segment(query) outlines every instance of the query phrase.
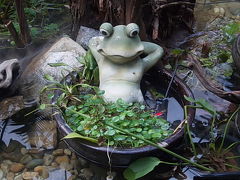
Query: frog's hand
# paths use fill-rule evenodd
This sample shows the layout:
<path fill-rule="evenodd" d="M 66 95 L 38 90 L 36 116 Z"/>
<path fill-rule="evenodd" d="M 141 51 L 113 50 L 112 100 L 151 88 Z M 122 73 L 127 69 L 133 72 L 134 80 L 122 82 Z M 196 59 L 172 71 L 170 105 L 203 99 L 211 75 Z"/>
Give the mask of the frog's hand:
<path fill-rule="evenodd" d="M 148 42 L 143 42 L 144 48 L 144 54 L 147 54 L 147 56 L 143 58 L 144 68 L 145 73 L 148 70 L 162 57 L 163 53 L 163 48 L 156 44 Z"/>
<path fill-rule="evenodd" d="M 100 42 L 100 38 L 98 37 L 94 37 L 90 39 L 89 42 L 89 48 L 92 54 L 98 63 L 102 58 L 104 57 L 98 52 L 97 47 L 98 46 Z"/>

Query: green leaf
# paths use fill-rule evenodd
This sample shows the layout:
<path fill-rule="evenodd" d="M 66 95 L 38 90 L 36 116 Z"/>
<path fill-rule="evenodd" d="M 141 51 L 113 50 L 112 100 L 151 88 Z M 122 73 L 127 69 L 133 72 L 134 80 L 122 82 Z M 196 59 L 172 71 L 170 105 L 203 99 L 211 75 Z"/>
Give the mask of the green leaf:
<path fill-rule="evenodd" d="M 135 115 L 134 114 L 132 111 L 128 111 L 127 114 L 127 116 L 131 117 Z"/>
<path fill-rule="evenodd" d="M 112 136 L 116 133 L 116 131 L 111 129 L 109 131 L 108 129 L 105 133 L 105 135 Z"/>
<path fill-rule="evenodd" d="M 97 95 L 101 96 L 106 92 L 103 90 L 98 90 L 97 93 Z"/>
<path fill-rule="evenodd" d="M 65 66 L 69 66 L 67 64 L 63 63 L 49 63 L 47 64 L 51 67 L 56 67 Z"/>
<path fill-rule="evenodd" d="M 115 141 L 122 141 L 126 139 L 126 136 L 124 135 L 116 135 L 113 137 Z"/>
<path fill-rule="evenodd" d="M 39 107 L 40 110 L 45 110 L 46 108 L 46 104 L 41 104 Z"/>
<path fill-rule="evenodd" d="M 123 172 L 124 178 L 126 178 L 128 180 L 134 180 L 144 176 L 150 172 L 161 162 L 158 158 L 154 157 L 146 157 L 137 160 L 130 164 L 130 166 Z"/>
<path fill-rule="evenodd" d="M 182 55 L 185 51 L 182 49 L 174 49 L 171 51 L 173 55 Z"/>
<path fill-rule="evenodd" d="M 55 96 L 53 95 L 55 94 L 51 93 L 47 95 L 48 99 L 51 99 Z"/>
<path fill-rule="evenodd" d="M 120 120 L 119 116 L 116 116 L 112 118 L 113 123 L 114 122 L 118 122 Z"/>
<path fill-rule="evenodd" d="M 190 102 L 195 103 L 196 103 L 196 104 L 201 106 L 200 108 L 204 109 L 205 110 L 214 115 L 218 114 L 217 113 L 214 107 L 208 102 L 204 99 L 200 98 L 201 99 L 196 99 L 196 100 L 190 97 L 188 97 L 184 96 L 185 99 Z"/>
<path fill-rule="evenodd" d="M 54 77 L 50 76 L 52 75 L 46 74 L 45 73 L 44 78 L 49 81 L 54 81 Z"/>
<path fill-rule="evenodd" d="M 96 139 L 84 136 L 81 135 L 77 133 L 73 132 L 69 134 L 62 139 L 65 139 L 78 138 L 82 139 L 87 140 L 94 143 L 98 143 L 98 141 Z"/>
<path fill-rule="evenodd" d="M 140 108 L 142 110 L 146 109 L 145 108 L 145 105 L 141 105 Z"/>

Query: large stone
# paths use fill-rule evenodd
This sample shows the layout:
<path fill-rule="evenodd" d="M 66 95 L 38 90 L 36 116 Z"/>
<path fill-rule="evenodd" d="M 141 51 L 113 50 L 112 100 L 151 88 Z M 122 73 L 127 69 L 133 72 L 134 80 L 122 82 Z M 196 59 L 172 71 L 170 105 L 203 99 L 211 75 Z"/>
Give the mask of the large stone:
<path fill-rule="evenodd" d="M 7 175 L 7 180 L 14 180 L 14 173 L 12 172 L 8 172 Z"/>
<path fill-rule="evenodd" d="M 31 155 L 27 154 L 25 155 L 20 159 L 20 163 L 25 164 L 26 164 L 32 160 L 32 159 Z"/>
<path fill-rule="evenodd" d="M 2 101 L 0 101 L 0 121 L 6 119 L 10 117 L 17 112 L 24 108 L 23 97 L 21 96 L 14 96 L 16 97 L 7 98 Z"/>
<path fill-rule="evenodd" d="M 64 154 L 64 150 L 62 149 L 57 149 L 53 151 L 52 154 L 52 155 L 56 156 L 60 156 Z"/>
<path fill-rule="evenodd" d="M 10 86 L 12 83 L 14 75 L 14 71 L 17 71 L 18 73 L 19 67 L 19 63 L 17 59 L 10 59 L 12 60 L 7 60 L 0 64 L 0 89 L 2 88 L 6 89 L 6 88 L 10 87 Z"/>
<path fill-rule="evenodd" d="M 24 172 L 22 175 L 23 179 L 28 180 L 30 180 L 38 177 L 39 175 L 39 173 L 37 172 Z"/>
<path fill-rule="evenodd" d="M 3 177 L 3 172 L 0 168 L 0 179 L 4 178 Z"/>
<path fill-rule="evenodd" d="M 60 165 L 62 163 L 69 163 L 70 160 L 69 160 L 68 156 L 64 155 L 65 156 L 57 156 L 55 160 L 55 162 L 56 162 Z"/>
<path fill-rule="evenodd" d="M 99 36 L 101 35 L 100 31 L 90 28 L 82 26 L 81 26 L 78 33 L 76 40 L 77 44 L 78 43 L 86 49 L 88 49 L 88 44 L 89 40 L 93 37 Z"/>
<path fill-rule="evenodd" d="M 44 165 L 48 166 L 53 162 L 54 158 L 54 156 L 50 154 L 44 154 L 43 161 L 44 159 Z"/>
<path fill-rule="evenodd" d="M 15 173 L 17 173 L 23 170 L 25 166 L 23 164 L 19 163 L 13 163 L 10 167 L 10 171 L 11 171 Z"/>
<path fill-rule="evenodd" d="M 49 177 L 49 173 L 47 167 L 45 166 L 38 166 L 34 168 L 34 172 L 38 172 L 40 176 L 41 176 L 45 179 L 47 179 Z"/>
<path fill-rule="evenodd" d="M 31 147 L 35 147 L 39 149 L 54 149 L 57 145 L 57 133 L 56 122 L 52 120 L 43 119 L 43 120 L 38 121 L 32 125 L 31 129 L 32 130 L 28 132 L 29 142 L 31 146 Z"/>
<path fill-rule="evenodd" d="M 31 62 L 26 68 L 22 74 L 20 80 L 21 83 L 20 86 L 21 93 L 23 94 L 26 104 L 31 104 L 39 101 L 39 94 L 42 88 L 50 82 L 44 78 L 45 74 L 52 76 L 56 81 L 60 81 L 63 77 L 69 73 L 69 71 L 73 71 L 73 67 L 77 69 L 83 65 L 77 61 L 77 57 L 85 55 L 85 50 L 77 43 L 71 39 L 67 37 L 62 37 L 48 49 L 33 58 Z M 52 67 L 48 65 L 52 63 L 63 63 L 69 66 L 64 66 Z M 48 102 L 47 98 L 43 94 L 42 99 L 42 103 Z"/>
<path fill-rule="evenodd" d="M 43 159 L 35 159 L 31 160 L 31 161 L 27 163 L 26 167 L 30 169 L 32 169 L 36 167 L 36 166 L 40 166 L 41 165 L 44 163 Z"/>

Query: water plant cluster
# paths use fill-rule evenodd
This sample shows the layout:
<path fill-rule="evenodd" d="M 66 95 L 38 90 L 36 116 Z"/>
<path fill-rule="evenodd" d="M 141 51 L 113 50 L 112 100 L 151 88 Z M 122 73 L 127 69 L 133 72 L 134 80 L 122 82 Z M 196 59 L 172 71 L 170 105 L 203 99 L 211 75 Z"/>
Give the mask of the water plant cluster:
<path fill-rule="evenodd" d="M 135 138 L 106 125 L 105 123 L 111 124 L 135 134 L 145 139 L 150 140 L 154 142 L 160 142 L 172 134 L 173 131 L 170 128 L 170 124 L 166 120 L 155 115 L 153 111 L 147 109 L 145 105 L 142 105 L 138 103 L 125 103 L 122 99 L 118 99 L 116 103 L 107 103 L 103 101 L 102 95 L 104 92 L 97 90 L 96 95 L 95 93 L 91 94 L 87 93 L 88 94 L 80 93 L 76 98 L 78 99 L 76 105 L 72 105 L 67 107 L 64 114 L 67 122 L 74 131 L 84 136 L 90 137 L 95 139 L 99 144 L 107 144 L 112 146 L 129 147 L 137 147 L 142 146 L 147 144 L 143 141 Z M 83 91 L 90 91 L 86 89 Z"/>

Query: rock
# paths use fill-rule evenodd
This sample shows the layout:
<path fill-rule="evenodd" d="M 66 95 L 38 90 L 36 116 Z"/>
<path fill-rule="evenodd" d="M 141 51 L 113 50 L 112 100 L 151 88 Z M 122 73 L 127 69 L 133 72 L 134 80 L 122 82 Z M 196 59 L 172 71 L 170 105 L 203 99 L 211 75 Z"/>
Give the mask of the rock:
<path fill-rule="evenodd" d="M 17 71 L 18 73 L 19 67 L 20 69 L 19 63 L 17 59 L 10 59 L 12 60 L 7 60 L 1 63 L 0 66 L 0 89 L 5 89 L 9 87 L 12 83 L 14 76 L 14 70 L 15 72 Z"/>
<path fill-rule="evenodd" d="M 32 148 L 34 149 L 30 149 L 29 148 L 28 153 L 33 155 L 34 154 L 42 153 L 42 150 L 40 149 Z"/>
<path fill-rule="evenodd" d="M 74 170 L 70 170 L 70 173 L 73 175 L 78 175 L 78 172 L 75 168 Z"/>
<path fill-rule="evenodd" d="M 71 158 L 70 163 L 74 169 L 82 168 L 81 167 L 81 165 L 79 161 L 77 160 L 72 160 Z"/>
<path fill-rule="evenodd" d="M 59 164 L 60 165 L 62 163 L 69 163 L 69 159 L 68 156 L 64 155 L 65 156 L 58 156 L 55 158 L 55 162 Z"/>
<path fill-rule="evenodd" d="M 50 154 L 44 154 L 43 161 L 44 159 L 44 165 L 48 166 L 53 162 L 54 158 L 54 156 Z"/>
<path fill-rule="evenodd" d="M 4 174 L 3 173 L 3 172 L 0 168 L 0 179 L 2 179 Z"/>
<path fill-rule="evenodd" d="M 64 154 L 64 150 L 62 149 L 56 149 L 58 150 L 54 150 L 52 153 L 52 155 L 56 156 L 60 156 Z"/>
<path fill-rule="evenodd" d="M 59 167 L 68 171 L 72 169 L 73 169 L 73 165 L 66 162 L 61 162 L 59 166 Z"/>
<path fill-rule="evenodd" d="M 32 159 L 31 155 L 27 154 L 25 155 L 20 159 L 20 163 L 25 164 L 26 164 L 32 160 Z"/>
<path fill-rule="evenodd" d="M 2 157 L 6 159 L 10 160 L 14 162 L 19 162 L 22 157 L 22 156 L 21 152 L 20 154 L 17 148 L 14 152 L 8 153 L 2 153 Z"/>
<path fill-rule="evenodd" d="M 7 180 L 14 180 L 14 173 L 12 172 L 8 172 L 7 175 Z"/>
<path fill-rule="evenodd" d="M 34 158 L 32 159 L 43 159 L 44 153 L 42 150 L 41 152 L 32 154 L 30 155 Z"/>
<path fill-rule="evenodd" d="M 76 180 L 77 178 L 77 176 L 75 175 L 73 175 L 69 177 L 68 180 Z"/>
<path fill-rule="evenodd" d="M 47 167 L 45 166 L 38 166 L 34 168 L 34 172 L 38 172 L 40 176 L 44 178 L 45 179 L 47 179 L 49 177 L 49 173 Z"/>
<path fill-rule="evenodd" d="M 0 102 L 0 120 L 3 120 L 8 118 L 11 117 L 11 116 L 19 111 L 24 108 L 23 97 L 21 96 L 14 96 L 16 97 L 7 98 L 1 101 Z"/>
<path fill-rule="evenodd" d="M 11 165 L 13 162 L 10 160 L 6 159 L 1 162 L 4 164 Z"/>
<path fill-rule="evenodd" d="M 72 153 L 71 159 L 76 160 L 77 158 L 77 157 L 75 153 Z"/>
<path fill-rule="evenodd" d="M 44 117 L 46 116 L 42 115 L 42 119 L 33 124 L 31 128 L 31 132 L 28 133 L 29 138 L 29 142 L 32 147 L 36 147 L 38 149 L 54 149 L 57 145 L 57 134 L 56 121 L 47 119 L 50 117 Z M 39 154 L 38 152 L 37 154 Z"/>
<path fill-rule="evenodd" d="M 58 165 L 56 162 L 52 162 L 51 165 L 54 169 L 55 168 L 59 166 Z"/>
<path fill-rule="evenodd" d="M 33 159 L 33 160 L 27 163 L 26 168 L 31 169 L 36 168 L 34 167 L 39 166 L 43 164 L 44 163 L 43 159 Z"/>
<path fill-rule="evenodd" d="M 18 151 L 17 147 L 18 148 L 20 148 L 18 147 L 22 145 L 18 142 L 19 141 L 13 140 L 11 138 L 9 145 L 6 147 L 5 152 L 8 153 L 14 152 L 15 150 Z"/>
<path fill-rule="evenodd" d="M 23 180 L 22 174 L 20 174 L 16 176 L 15 175 L 14 180 Z"/>
<path fill-rule="evenodd" d="M 17 173 L 23 170 L 25 166 L 23 164 L 19 163 L 13 163 L 10 167 L 10 171 L 11 171 L 15 173 Z"/>
<path fill-rule="evenodd" d="M 6 176 L 7 172 L 10 170 L 8 168 L 9 166 L 10 165 L 5 162 L 2 162 L 0 165 L 0 169 L 3 173 L 3 177 Z"/>
<path fill-rule="evenodd" d="M 82 167 L 87 167 L 88 163 L 86 160 L 80 157 L 79 156 L 78 161 Z"/>
<path fill-rule="evenodd" d="M 26 155 L 28 152 L 28 151 L 24 146 L 22 149 L 21 147 L 21 151 L 20 149 L 22 155 Z"/>
<path fill-rule="evenodd" d="M 70 149 L 64 149 L 64 154 L 70 156 L 71 156 L 72 153 Z"/>
<path fill-rule="evenodd" d="M 67 37 L 63 37 L 60 39 L 49 48 L 45 50 L 38 55 L 32 59 L 31 63 L 27 66 L 20 79 L 21 84 L 20 89 L 22 94 L 24 98 L 25 104 L 31 104 L 39 101 L 39 94 L 42 88 L 48 84 L 50 82 L 44 78 L 45 74 L 52 76 L 56 81 L 60 81 L 63 77 L 61 76 L 69 74 L 67 72 L 74 70 L 70 67 L 74 67 L 77 69 L 82 66 L 76 59 L 77 57 L 85 55 L 85 50 L 81 46 L 71 39 Z M 47 93 L 41 95 L 41 103 L 50 103 L 47 97 Z M 64 66 L 52 67 L 48 65 L 52 63 L 64 63 L 69 66 Z"/>
<path fill-rule="evenodd" d="M 23 178 L 23 179 L 27 180 L 31 180 L 39 176 L 39 173 L 37 172 L 23 172 L 22 176 Z"/>
<path fill-rule="evenodd" d="M 92 37 L 100 36 L 101 35 L 100 31 L 90 28 L 82 26 L 81 26 L 78 33 L 76 40 L 76 42 L 82 46 L 83 48 L 88 49 L 88 45 L 89 41 Z"/>
<path fill-rule="evenodd" d="M 86 168 L 85 168 L 81 170 L 81 173 L 85 176 L 87 180 L 90 180 L 93 175 L 94 175 L 92 171 L 90 170 L 92 169 Z"/>

